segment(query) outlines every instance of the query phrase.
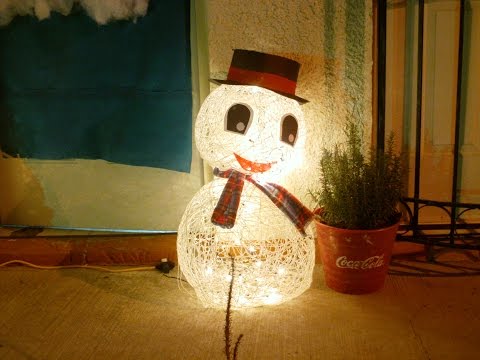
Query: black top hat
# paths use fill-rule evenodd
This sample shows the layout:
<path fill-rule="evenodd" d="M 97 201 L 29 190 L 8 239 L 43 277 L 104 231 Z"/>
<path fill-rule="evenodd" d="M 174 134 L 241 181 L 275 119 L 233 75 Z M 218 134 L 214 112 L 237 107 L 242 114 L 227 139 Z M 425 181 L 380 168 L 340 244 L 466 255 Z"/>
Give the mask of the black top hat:
<path fill-rule="evenodd" d="M 296 100 L 302 104 L 309 101 L 295 95 L 296 84 L 300 65 L 298 62 L 279 56 L 262 53 L 254 51 L 239 49 L 234 49 L 234 53 L 226 80 L 210 79 L 213 82 L 219 84 L 242 85 L 256 85 L 273 91 L 285 96 Z"/>

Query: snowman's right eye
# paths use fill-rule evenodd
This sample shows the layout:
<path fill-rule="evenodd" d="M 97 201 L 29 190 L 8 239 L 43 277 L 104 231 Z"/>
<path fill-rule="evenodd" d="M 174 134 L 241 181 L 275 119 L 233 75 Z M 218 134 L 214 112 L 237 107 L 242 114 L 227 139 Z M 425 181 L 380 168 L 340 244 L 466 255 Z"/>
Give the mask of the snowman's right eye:
<path fill-rule="evenodd" d="M 233 104 L 228 110 L 226 115 L 225 124 L 225 130 L 233 132 L 244 135 L 247 131 L 251 122 L 252 116 L 252 112 L 250 108 L 244 104 Z"/>

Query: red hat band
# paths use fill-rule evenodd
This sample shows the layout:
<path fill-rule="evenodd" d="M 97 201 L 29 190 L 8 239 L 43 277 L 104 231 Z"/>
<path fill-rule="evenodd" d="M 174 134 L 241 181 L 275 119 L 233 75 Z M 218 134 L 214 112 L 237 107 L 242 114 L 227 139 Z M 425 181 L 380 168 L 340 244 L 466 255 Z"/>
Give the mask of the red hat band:
<path fill-rule="evenodd" d="M 241 84 L 259 86 L 274 91 L 295 96 L 296 82 L 294 81 L 278 75 L 264 72 L 259 72 L 251 70 L 238 68 L 234 67 L 230 67 L 227 78 L 230 81 L 237 82 Z"/>

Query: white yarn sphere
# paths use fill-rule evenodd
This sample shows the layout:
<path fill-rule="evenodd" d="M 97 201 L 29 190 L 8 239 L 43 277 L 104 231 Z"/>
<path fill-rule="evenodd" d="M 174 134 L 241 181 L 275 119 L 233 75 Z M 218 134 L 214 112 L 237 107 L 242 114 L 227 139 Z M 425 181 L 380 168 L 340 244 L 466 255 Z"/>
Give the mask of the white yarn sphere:
<path fill-rule="evenodd" d="M 195 139 L 197 148 L 201 156 L 210 166 L 225 170 L 231 168 L 246 173 L 249 172 L 241 168 L 233 154 L 237 153 L 243 157 L 258 163 L 273 163 L 272 168 L 263 175 L 277 182 L 288 173 L 301 165 L 306 137 L 303 112 L 298 102 L 269 90 L 254 86 L 230 85 L 221 85 L 206 98 L 199 111 L 195 125 Z M 237 104 L 247 105 L 251 112 L 251 118 L 244 136 L 226 129 L 227 115 L 230 108 Z M 282 122 L 287 115 L 292 115 L 298 123 L 298 132 L 294 146 L 285 143 L 280 140 Z"/>

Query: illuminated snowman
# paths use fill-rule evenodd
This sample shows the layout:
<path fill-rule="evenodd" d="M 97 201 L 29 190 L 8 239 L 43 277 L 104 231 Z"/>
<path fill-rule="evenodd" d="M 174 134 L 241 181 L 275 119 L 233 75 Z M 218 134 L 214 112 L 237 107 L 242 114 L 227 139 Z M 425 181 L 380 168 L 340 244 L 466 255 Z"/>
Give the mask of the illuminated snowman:
<path fill-rule="evenodd" d="M 282 57 L 244 50 L 235 50 L 227 80 L 213 80 L 221 85 L 206 98 L 197 117 L 195 127 L 195 141 L 200 154 L 214 169 L 214 180 L 202 187 L 187 206 L 179 227 L 177 246 L 180 269 L 205 307 L 225 307 L 234 261 L 232 307 L 250 307 L 284 302 L 303 293 L 311 284 L 315 252 L 313 236 L 305 229 L 313 214 L 284 188 L 277 184 L 291 171 L 298 171 L 302 161 L 305 136 L 303 113 L 299 103 L 307 102 L 295 95 L 296 81 L 300 64 Z"/>

